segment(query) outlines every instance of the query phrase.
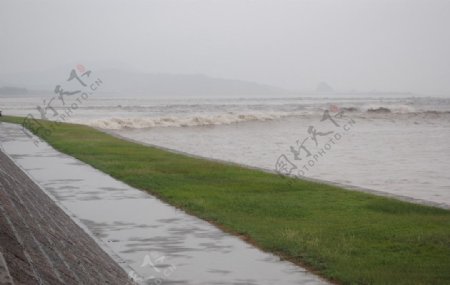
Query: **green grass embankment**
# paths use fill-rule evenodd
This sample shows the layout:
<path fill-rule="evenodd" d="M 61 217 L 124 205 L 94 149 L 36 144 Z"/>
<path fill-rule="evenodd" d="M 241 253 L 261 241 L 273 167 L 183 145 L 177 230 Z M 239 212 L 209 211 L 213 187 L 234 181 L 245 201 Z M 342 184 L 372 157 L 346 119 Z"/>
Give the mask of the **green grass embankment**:
<path fill-rule="evenodd" d="M 50 135 L 38 134 L 57 150 L 72 156 L 130 185 L 155 195 L 173 205 L 201 218 L 214 223 L 227 231 L 238 235 L 266 251 L 271 252 L 310 269 L 329 280 L 343 284 L 450 284 L 450 211 L 347 190 L 333 186 L 275 175 L 256 170 L 186 156 L 122 140 L 87 126 L 71 124 L 59 124 L 53 127 Z M 23 119 L 16 117 L 1 117 L 0 121 L 21 123 Z M 48 126 L 49 122 L 39 121 Z"/>

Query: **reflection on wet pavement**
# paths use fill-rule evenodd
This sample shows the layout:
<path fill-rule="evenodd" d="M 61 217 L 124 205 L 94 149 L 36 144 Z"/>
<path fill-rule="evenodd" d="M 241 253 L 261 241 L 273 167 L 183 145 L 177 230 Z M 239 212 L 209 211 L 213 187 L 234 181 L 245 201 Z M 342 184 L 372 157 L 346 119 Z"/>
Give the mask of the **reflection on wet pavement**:
<path fill-rule="evenodd" d="M 322 284 L 326 282 L 302 268 L 263 252 L 235 237 L 225 233 L 204 221 L 189 215 L 166 204 L 146 193 L 133 188 L 73 158 L 58 152 L 45 143 L 41 143 L 37 146 L 22 132 L 20 126 L 0 123 L 0 142 L 3 150 L 39 184 L 46 192 L 104 243 L 134 270 L 129 274 L 144 284 L 200 284 Z"/>

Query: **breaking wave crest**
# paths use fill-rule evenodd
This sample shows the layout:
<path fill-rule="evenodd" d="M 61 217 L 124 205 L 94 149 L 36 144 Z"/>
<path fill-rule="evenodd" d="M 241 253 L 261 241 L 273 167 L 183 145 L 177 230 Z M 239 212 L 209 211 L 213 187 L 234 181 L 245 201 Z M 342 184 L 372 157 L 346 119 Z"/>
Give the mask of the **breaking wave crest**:
<path fill-rule="evenodd" d="M 170 114 L 158 116 L 147 116 L 137 117 L 122 115 L 118 115 L 110 117 L 94 119 L 74 120 L 71 122 L 89 125 L 97 128 L 114 130 L 127 129 L 140 129 L 162 127 L 185 127 L 200 126 L 227 125 L 251 121 L 269 121 L 281 119 L 289 117 L 296 117 L 301 116 L 307 118 L 322 116 L 323 112 L 327 110 L 334 112 L 342 111 L 356 115 L 360 118 L 388 118 L 427 117 L 431 116 L 436 117 L 444 116 L 447 120 L 450 115 L 450 111 L 446 110 L 417 110 L 413 106 L 398 104 L 380 104 L 344 105 L 331 107 L 326 105 L 302 108 L 295 110 L 267 110 L 261 111 L 249 110 L 234 112 L 193 112 L 190 110 L 180 110 L 184 115 Z"/>
<path fill-rule="evenodd" d="M 104 119 L 98 119 L 87 121 L 78 121 L 78 123 L 86 124 L 95 127 L 105 129 L 115 129 L 115 130 L 127 128 L 140 129 L 144 128 L 167 127 L 186 127 L 197 126 L 220 125 L 225 125 L 250 121 L 267 121 L 279 119 L 294 115 L 287 113 L 251 113 L 247 114 L 228 114 L 206 115 L 199 115 L 188 117 L 169 116 L 163 117 L 146 117 L 124 118 L 117 118 L 119 117 Z"/>

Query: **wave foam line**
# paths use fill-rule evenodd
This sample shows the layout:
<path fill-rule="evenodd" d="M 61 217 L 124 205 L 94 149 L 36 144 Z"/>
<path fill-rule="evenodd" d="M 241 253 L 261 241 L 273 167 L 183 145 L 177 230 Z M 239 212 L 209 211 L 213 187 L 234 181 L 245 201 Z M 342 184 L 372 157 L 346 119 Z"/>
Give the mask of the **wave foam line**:
<path fill-rule="evenodd" d="M 136 129 L 162 127 L 186 127 L 197 126 L 220 125 L 225 125 L 249 121 L 267 121 L 279 119 L 294 115 L 291 113 L 253 113 L 251 114 L 229 114 L 207 115 L 198 115 L 190 117 L 179 117 L 175 116 L 159 117 L 146 117 L 124 118 L 119 118 L 117 117 L 105 119 L 97 119 L 85 121 L 76 120 L 76 123 L 86 124 L 97 128 L 119 130 L 117 129 L 131 128 Z"/>

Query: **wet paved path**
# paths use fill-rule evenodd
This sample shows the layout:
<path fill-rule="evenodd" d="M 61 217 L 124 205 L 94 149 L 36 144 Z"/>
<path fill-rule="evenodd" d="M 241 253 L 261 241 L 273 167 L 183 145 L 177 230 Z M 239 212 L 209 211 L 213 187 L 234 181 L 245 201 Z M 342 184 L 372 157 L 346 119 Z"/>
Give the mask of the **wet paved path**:
<path fill-rule="evenodd" d="M 285 261 L 280 261 L 278 257 L 263 252 L 235 237 L 225 233 L 204 221 L 189 215 L 166 204 L 146 193 L 132 188 L 89 166 L 73 158 L 57 152 L 45 143 L 41 143 L 36 147 L 31 140 L 24 135 L 20 126 L 2 123 L 0 127 L 0 142 L 4 151 L 12 157 L 14 161 L 29 173 L 40 186 L 52 196 L 69 212 L 84 224 L 94 235 L 100 239 L 132 269 L 128 272 L 139 281 L 146 284 L 217 284 L 326 284 L 326 282 L 302 268 Z"/>
<path fill-rule="evenodd" d="M 18 167 L 5 154 L 0 151 L 0 284 L 124 284 L 129 283 L 127 273 L 113 261 L 83 229 L 78 226 L 69 216 Z"/>

